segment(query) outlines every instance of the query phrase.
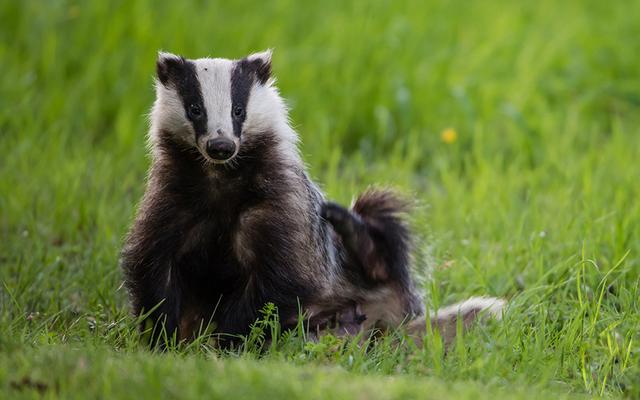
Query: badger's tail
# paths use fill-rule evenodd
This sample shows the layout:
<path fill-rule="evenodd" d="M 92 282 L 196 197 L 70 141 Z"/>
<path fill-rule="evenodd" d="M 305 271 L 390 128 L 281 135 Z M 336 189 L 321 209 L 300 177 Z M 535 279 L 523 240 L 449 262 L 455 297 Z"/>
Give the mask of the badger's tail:
<path fill-rule="evenodd" d="M 432 315 L 430 321 L 431 329 L 439 331 L 445 345 L 451 344 L 455 338 L 458 331 L 458 322 L 460 319 L 461 326 L 463 330 L 468 329 L 475 321 L 488 318 L 501 319 L 503 310 L 506 304 L 504 299 L 489 297 L 472 297 L 464 301 L 440 309 Z M 426 317 L 420 317 L 409 322 L 406 327 L 409 334 L 420 347 L 428 330 Z"/>

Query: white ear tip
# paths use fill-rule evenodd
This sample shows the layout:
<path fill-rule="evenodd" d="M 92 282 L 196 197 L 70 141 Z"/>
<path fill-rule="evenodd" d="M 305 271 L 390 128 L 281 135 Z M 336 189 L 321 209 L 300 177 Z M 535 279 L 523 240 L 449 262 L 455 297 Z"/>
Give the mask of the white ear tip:
<path fill-rule="evenodd" d="M 249 61 L 250 60 L 254 60 L 259 59 L 265 62 L 270 62 L 273 54 L 273 49 L 269 48 L 265 50 L 260 52 L 254 53 L 248 56 Z"/>
<path fill-rule="evenodd" d="M 181 58 L 180 57 L 172 53 L 159 50 L 157 54 L 157 56 L 158 60 L 177 59 Z"/>

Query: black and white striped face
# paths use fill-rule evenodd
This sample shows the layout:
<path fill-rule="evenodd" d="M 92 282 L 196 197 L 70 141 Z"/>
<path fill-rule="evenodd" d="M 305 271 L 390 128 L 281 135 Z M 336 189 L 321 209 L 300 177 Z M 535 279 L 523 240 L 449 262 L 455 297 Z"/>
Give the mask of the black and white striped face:
<path fill-rule="evenodd" d="M 284 141 L 295 141 L 295 134 L 288 125 L 286 108 L 271 80 L 271 51 L 251 55 L 240 60 L 209 58 L 190 60 L 168 53 L 160 53 L 157 62 L 156 100 L 152 112 L 152 134 L 168 134 L 182 143 L 197 148 L 205 160 L 214 163 L 224 163 L 230 161 L 241 151 L 241 147 L 265 132 L 280 133 Z"/>

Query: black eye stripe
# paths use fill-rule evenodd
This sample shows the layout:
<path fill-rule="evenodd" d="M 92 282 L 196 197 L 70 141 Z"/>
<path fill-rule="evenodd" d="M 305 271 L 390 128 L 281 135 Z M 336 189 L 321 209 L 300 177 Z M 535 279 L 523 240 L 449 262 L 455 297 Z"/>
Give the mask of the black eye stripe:
<path fill-rule="evenodd" d="M 250 63 L 245 59 L 236 62 L 232 71 L 231 82 L 232 116 L 234 133 L 237 137 L 241 137 L 242 126 L 246 117 L 245 109 L 248 101 L 252 85 L 254 84 L 255 74 Z"/>
<path fill-rule="evenodd" d="M 182 101 L 186 118 L 190 120 L 197 137 L 206 134 L 207 128 L 207 113 L 205 107 L 201 87 L 196 70 L 196 66 L 194 62 L 183 59 L 181 59 L 172 66 L 172 73 L 169 79 L 177 91 Z M 192 113 L 192 106 L 198 109 L 199 113 Z"/>

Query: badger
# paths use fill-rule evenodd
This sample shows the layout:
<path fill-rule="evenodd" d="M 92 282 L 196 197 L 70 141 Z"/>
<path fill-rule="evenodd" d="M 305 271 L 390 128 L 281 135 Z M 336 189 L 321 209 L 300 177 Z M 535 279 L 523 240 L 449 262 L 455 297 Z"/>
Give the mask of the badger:
<path fill-rule="evenodd" d="M 205 326 L 213 326 L 217 333 L 230 337 L 247 334 L 265 303 L 275 304 L 283 328 L 293 327 L 302 315 L 312 328 L 349 334 L 377 328 L 398 327 L 405 321 L 416 333 L 425 331 L 424 304 L 411 276 L 411 235 L 403 217 L 405 204 L 389 190 L 368 190 L 357 198 L 351 210 L 325 200 L 323 193 L 307 174 L 298 150 L 298 136 L 289 123 L 287 107 L 272 78 L 271 50 L 234 60 L 219 58 L 189 59 L 160 51 L 156 62 L 155 99 L 150 115 L 149 144 L 152 156 L 145 192 L 119 257 L 134 314 L 142 317 L 141 327 L 153 325 L 151 344 L 158 344 L 162 333 L 189 341 Z M 434 321 L 453 321 L 461 311 L 469 316 L 490 306 L 482 303 L 479 307 L 456 308 Z"/>
<path fill-rule="evenodd" d="M 330 222 L 341 239 L 346 256 L 345 263 L 358 270 L 370 280 L 384 286 L 395 285 L 397 291 L 388 297 L 389 305 L 402 298 L 403 290 L 413 290 L 410 272 L 407 268 L 409 252 L 408 244 L 412 243 L 411 234 L 399 216 L 409 208 L 408 204 L 389 191 L 369 191 L 362 195 L 349 210 L 335 203 L 327 202 L 323 205 L 322 216 Z M 413 320 L 408 313 L 403 321 L 405 330 L 418 346 L 422 345 L 424 336 L 427 331 L 427 324 L 431 325 L 432 330 L 438 330 L 445 344 L 450 346 L 458 331 L 458 318 L 462 328 L 466 329 L 479 317 L 488 317 L 501 318 L 502 309 L 506 304 L 504 299 L 486 297 L 472 297 L 462 302 L 445 307 L 432 313 L 432 317 L 428 322 L 425 316 L 413 314 Z M 346 313 L 339 313 L 336 321 L 338 333 L 350 333 L 370 329 L 383 321 L 382 328 L 389 328 L 389 322 L 398 321 L 397 316 L 389 319 L 376 320 L 374 325 L 353 325 L 348 309 Z M 402 310 L 397 305 L 390 310 Z M 377 307 L 378 312 L 384 308 Z"/>

